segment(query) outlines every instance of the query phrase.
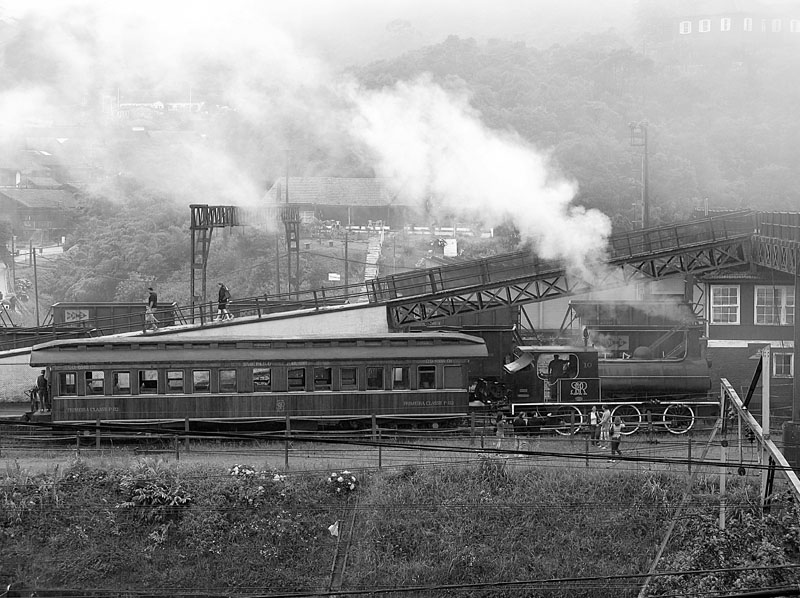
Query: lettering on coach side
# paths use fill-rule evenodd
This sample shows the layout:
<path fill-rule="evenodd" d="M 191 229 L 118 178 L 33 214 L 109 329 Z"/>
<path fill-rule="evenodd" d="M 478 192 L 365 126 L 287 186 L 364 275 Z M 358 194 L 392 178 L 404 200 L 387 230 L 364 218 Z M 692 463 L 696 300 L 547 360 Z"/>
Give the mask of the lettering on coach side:
<path fill-rule="evenodd" d="M 96 413 L 119 412 L 119 407 L 113 406 L 105 406 L 101 407 L 67 407 L 63 410 L 68 413 Z"/>

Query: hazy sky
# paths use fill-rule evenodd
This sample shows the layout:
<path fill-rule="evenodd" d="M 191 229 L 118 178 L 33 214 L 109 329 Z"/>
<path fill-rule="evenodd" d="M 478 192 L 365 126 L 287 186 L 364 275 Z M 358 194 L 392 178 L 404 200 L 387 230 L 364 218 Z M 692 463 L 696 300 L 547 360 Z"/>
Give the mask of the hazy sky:
<path fill-rule="evenodd" d="M 0 4 L 8 15 L 18 17 L 32 11 L 45 15 L 69 15 L 88 5 L 92 5 L 119 20 L 133 22 L 140 18 L 154 18 L 161 21 L 166 29 L 189 30 L 209 20 L 265 29 L 265 36 L 274 28 L 290 33 L 298 44 L 323 55 L 333 63 L 364 62 L 423 45 L 441 42 L 448 34 L 483 39 L 494 37 L 524 41 L 532 45 L 543 46 L 573 38 L 582 31 L 627 30 L 630 25 L 633 0 L 295 0 L 288 1 L 266 0 L 193 1 L 177 0 L 123 2 L 112 0 L 3 0 Z"/>

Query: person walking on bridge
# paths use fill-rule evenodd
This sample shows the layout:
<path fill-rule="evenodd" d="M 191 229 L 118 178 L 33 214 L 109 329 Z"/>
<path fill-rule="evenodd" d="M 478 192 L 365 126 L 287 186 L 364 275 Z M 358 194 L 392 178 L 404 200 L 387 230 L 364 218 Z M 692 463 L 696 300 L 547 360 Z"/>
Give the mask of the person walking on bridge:
<path fill-rule="evenodd" d="M 231 298 L 231 295 L 229 290 L 224 283 L 220 282 L 219 284 L 218 303 L 218 312 L 215 321 L 217 321 L 233 319 L 234 316 L 228 311 L 227 306 Z"/>
<path fill-rule="evenodd" d="M 158 329 L 158 320 L 155 314 L 158 300 L 157 298 L 157 294 L 152 287 L 148 287 L 148 295 L 145 314 L 146 329 L 149 330 L 154 331 Z"/>

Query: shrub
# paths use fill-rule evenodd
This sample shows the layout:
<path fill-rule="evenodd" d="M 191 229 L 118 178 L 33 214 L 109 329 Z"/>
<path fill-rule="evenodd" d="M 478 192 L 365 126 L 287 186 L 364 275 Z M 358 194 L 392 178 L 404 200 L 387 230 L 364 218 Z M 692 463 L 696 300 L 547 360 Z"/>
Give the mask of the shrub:
<path fill-rule="evenodd" d="M 137 465 L 130 473 L 123 475 L 118 487 L 126 500 L 116 505 L 119 509 L 132 509 L 137 518 L 148 522 L 163 523 L 179 518 L 183 510 L 193 502 L 193 497 L 181 484 L 177 477 L 176 469 L 168 467 L 163 461 L 145 460 Z"/>

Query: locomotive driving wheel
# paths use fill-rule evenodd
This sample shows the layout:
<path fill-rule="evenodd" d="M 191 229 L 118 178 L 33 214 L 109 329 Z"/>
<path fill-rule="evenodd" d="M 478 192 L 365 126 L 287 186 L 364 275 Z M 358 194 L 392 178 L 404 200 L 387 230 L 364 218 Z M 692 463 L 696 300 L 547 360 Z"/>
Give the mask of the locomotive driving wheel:
<path fill-rule="evenodd" d="M 669 432 L 677 435 L 684 434 L 692 428 L 695 420 L 695 414 L 691 407 L 685 404 L 675 403 L 666 407 L 663 414 L 664 425 Z"/>
<path fill-rule="evenodd" d="M 575 434 L 580 430 L 583 422 L 583 417 L 581 411 L 576 406 L 564 405 L 555 408 L 548 412 L 548 417 L 556 433 L 560 435 L 567 436 Z"/>
<path fill-rule="evenodd" d="M 623 404 L 615 407 L 612 413 L 612 418 L 620 417 L 624 425 L 622 432 L 623 435 L 630 435 L 636 432 L 641 424 L 642 418 L 640 410 L 634 405 Z"/>

